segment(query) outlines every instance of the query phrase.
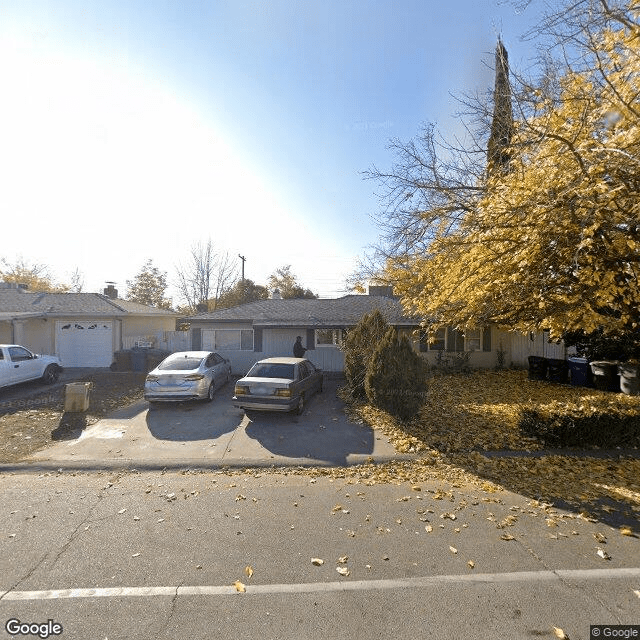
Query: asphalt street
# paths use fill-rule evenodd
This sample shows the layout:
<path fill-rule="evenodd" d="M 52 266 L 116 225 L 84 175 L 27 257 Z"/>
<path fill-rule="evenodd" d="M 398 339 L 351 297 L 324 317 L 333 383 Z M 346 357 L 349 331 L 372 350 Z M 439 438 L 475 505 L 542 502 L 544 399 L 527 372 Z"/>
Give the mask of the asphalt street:
<path fill-rule="evenodd" d="M 221 472 L 50 472 L 42 474 L 3 474 L 0 478 L 4 517 L 0 526 L 0 637 L 11 637 L 3 625 L 12 619 L 27 623 L 55 623 L 62 626 L 64 639 L 265 638 L 386 638 L 400 634 L 408 638 L 556 638 L 554 626 L 572 639 L 589 638 L 590 624 L 640 624 L 640 568 L 637 539 L 597 522 L 507 492 L 487 493 L 474 487 L 454 487 L 437 483 L 372 485 L 343 478 L 256 469 L 235 475 Z"/>

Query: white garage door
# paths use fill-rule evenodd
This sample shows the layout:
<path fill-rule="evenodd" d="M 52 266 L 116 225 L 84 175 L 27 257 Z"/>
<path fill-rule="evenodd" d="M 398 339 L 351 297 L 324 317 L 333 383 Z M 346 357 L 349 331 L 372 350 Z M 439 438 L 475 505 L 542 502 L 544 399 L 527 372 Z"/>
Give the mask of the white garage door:
<path fill-rule="evenodd" d="M 113 323 L 109 321 L 75 321 L 71 322 L 57 322 L 56 331 L 56 352 L 60 356 L 63 367 L 109 367 L 113 361 Z"/>

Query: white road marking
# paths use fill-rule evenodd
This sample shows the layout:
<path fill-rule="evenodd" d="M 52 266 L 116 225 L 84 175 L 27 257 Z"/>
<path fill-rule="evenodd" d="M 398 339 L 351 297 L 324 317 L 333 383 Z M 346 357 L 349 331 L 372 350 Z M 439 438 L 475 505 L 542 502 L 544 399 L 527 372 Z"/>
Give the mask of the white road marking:
<path fill-rule="evenodd" d="M 259 585 L 245 584 L 246 591 L 241 595 L 233 585 L 203 586 L 86 588 L 31 591 L 5 591 L 0 593 L 0 601 L 17 601 L 86 598 L 164 597 L 187 596 L 256 595 L 281 594 L 287 593 L 298 594 L 321 592 L 334 592 L 380 590 L 431 587 L 443 584 L 451 584 L 535 582 L 571 580 L 599 580 L 627 578 L 640 578 L 640 568 L 619 568 L 613 569 L 565 570 L 475 574 L 443 575 L 396 579 L 319 582 L 312 583 L 270 584 Z"/>

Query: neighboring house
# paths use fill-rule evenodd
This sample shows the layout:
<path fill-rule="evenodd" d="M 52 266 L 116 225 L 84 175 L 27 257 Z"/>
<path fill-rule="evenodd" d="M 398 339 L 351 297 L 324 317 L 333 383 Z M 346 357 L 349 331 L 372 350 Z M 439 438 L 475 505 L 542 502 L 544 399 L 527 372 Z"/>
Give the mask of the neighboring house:
<path fill-rule="evenodd" d="M 317 366 L 328 372 L 341 372 L 344 368 L 344 353 L 340 348 L 346 331 L 358 323 L 362 316 L 378 309 L 390 324 L 410 337 L 416 350 L 432 363 L 437 363 L 439 353 L 454 352 L 448 356 L 467 351 L 472 352 L 468 361 L 471 367 L 494 367 L 497 363 L 497 349 L 505 351 L 505 366 L 510 364 L 509 344 L 510 334 L 492 327 L 461 333 L 451 329 L 438 331 L 435 342 L 427 342 L 416 318 L 406 317 L 398 300 L 390 296 L 384 287 L 370 287 L 368 295 L 349 295 L 335 299 L 272 299 L 253 302 L 228 309 L 198 314 L 187 319 L 191 325 L 193 349 L 211 349 L 230 359 L 234 373 L 243 375 L 254 362 L 263 358 L 277 356 L 291 356 L 296 337 L 300 334 L 304 346 L 308 349 L 305 355 Z"/>
<path fill-rule="evenodd" d="M 111 287 L 105 290 L 105 295 L 94 293 L 46 293 L 30 292 L 24 288 L 0 282 L 0 343 L 20 344 L 37 353 L 54 354 L 60 356 L 63 367 L 109 367 L 114 360 L 114 352 L 120 350 L 128 337 L 152 335 L 162 331 L 175 331 L 177 313 L 116 298 L 118 292 Z"/>

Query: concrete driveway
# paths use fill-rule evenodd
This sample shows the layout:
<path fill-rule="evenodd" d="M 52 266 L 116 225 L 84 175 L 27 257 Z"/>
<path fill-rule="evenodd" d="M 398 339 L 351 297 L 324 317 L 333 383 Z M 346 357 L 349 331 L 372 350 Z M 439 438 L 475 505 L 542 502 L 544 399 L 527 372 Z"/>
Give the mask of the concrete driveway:
<path fill-rule="evenodd" d="M 202 467 L 206 468 L 229 467 L 296 465 L 315 466 L 359 464 L 368 460 L 383 461 L 396 458 L 397 454 L 384 435 L 365 425 L 350 422 L 344 412 L 344 404 L 335 396 L 339 381 L 327 380 L 324 393 L 313 395 L 302 415 L 261 412 L 245 412 L 232 406 L 233 383 L 219 390 L 212 403 L 192 402 L 150 404 L 141 400 L 88 427 L 78 429 L 53 446 L 34 455 L 29 461 L 35 464 L 102 468 L 126 466 L 141 469 L 148 468 Z"/>

